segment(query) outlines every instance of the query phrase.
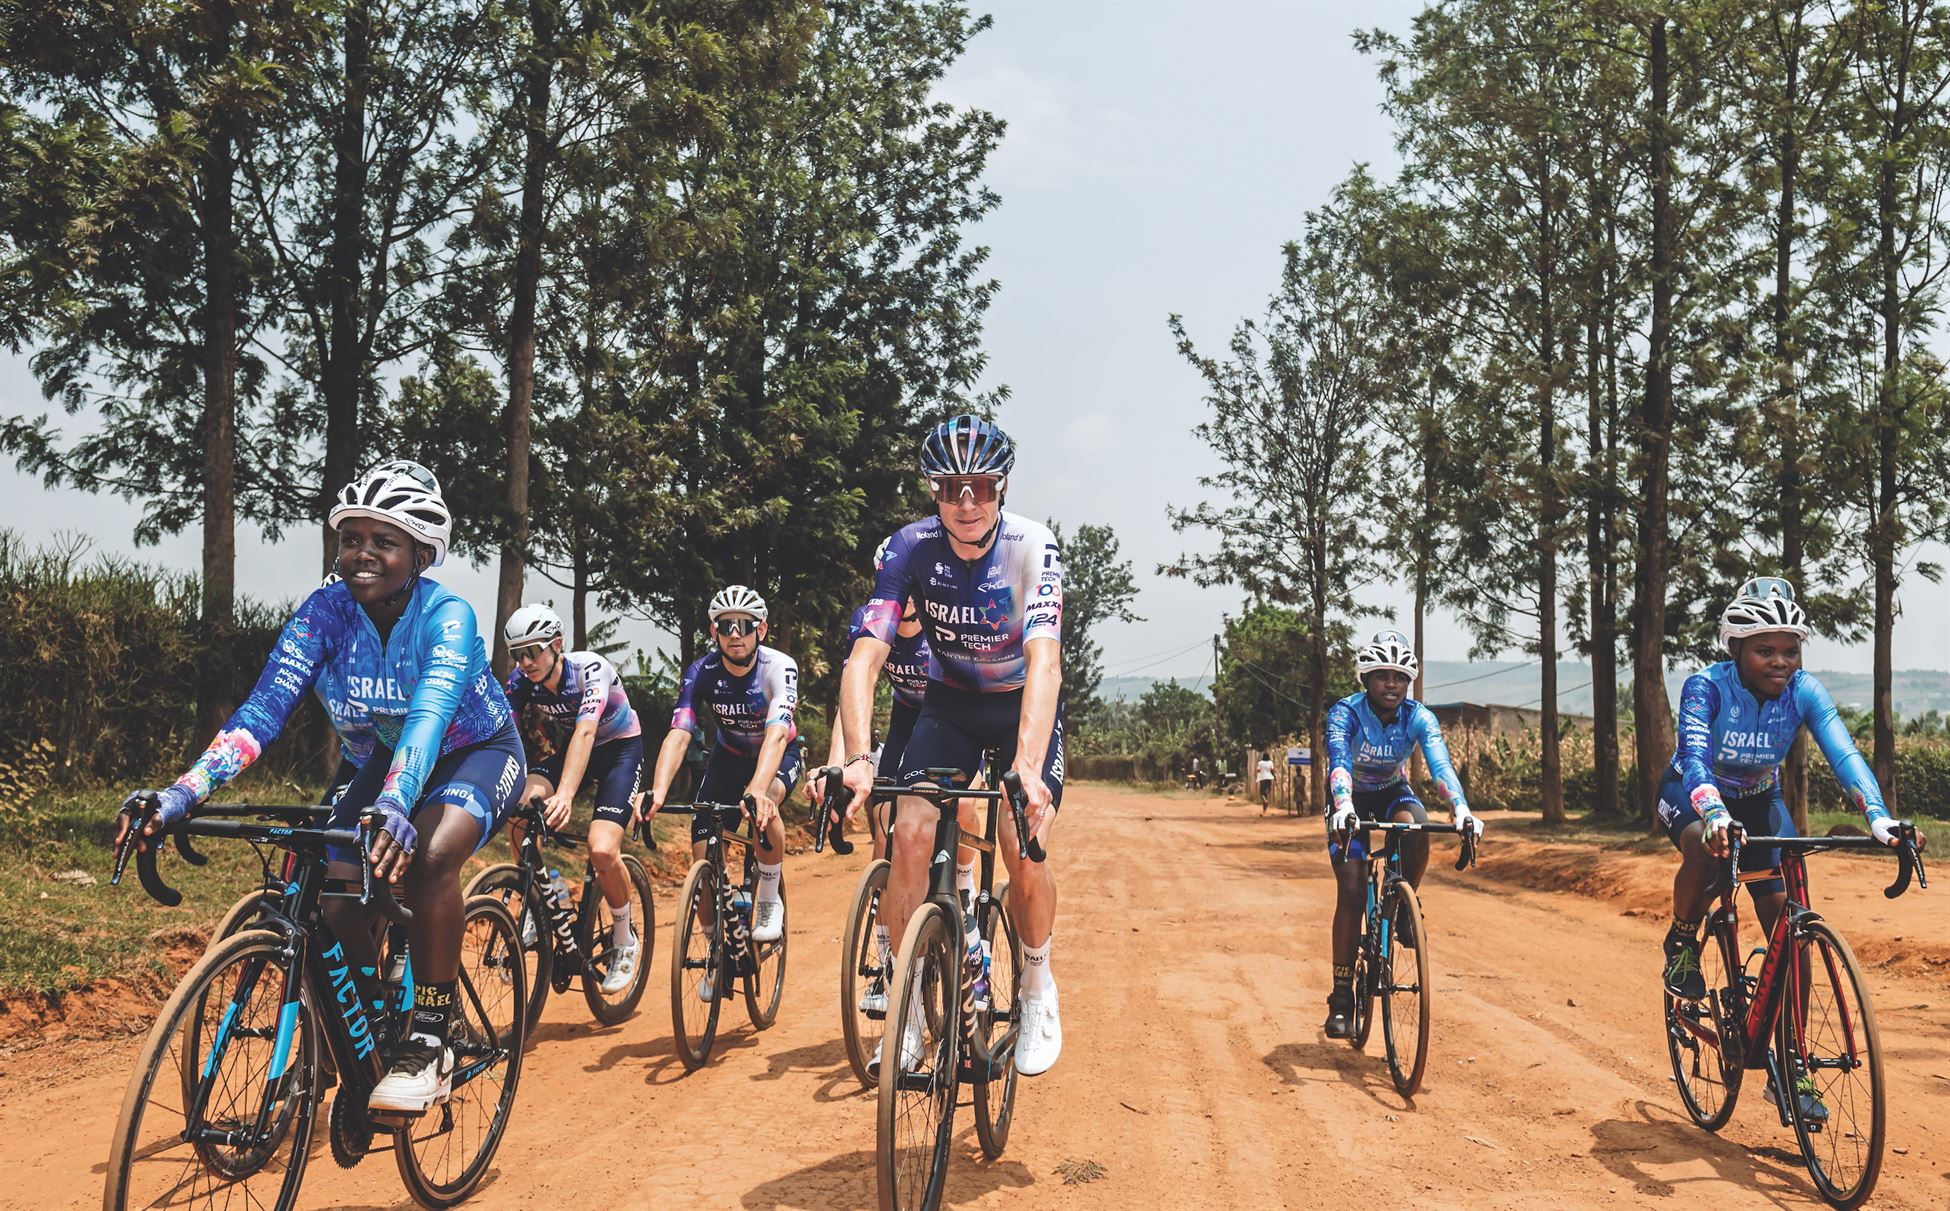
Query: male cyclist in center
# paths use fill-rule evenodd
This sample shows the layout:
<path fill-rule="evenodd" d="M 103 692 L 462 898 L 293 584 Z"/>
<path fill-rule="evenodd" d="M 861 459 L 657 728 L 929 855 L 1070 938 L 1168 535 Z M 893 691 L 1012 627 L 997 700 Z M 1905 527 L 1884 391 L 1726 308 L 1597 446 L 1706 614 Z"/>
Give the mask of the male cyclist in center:
<path fill-rule="evenodd" d="M 612 956 L 600 989 L 610 996 L 629 988 L 641 945 L 631 921 L 630 882 L 620 854 L 624 833 L 633 816 L 643 760 L 641 726 L 616 668 L 598 652 L 565 652 L 561 618 L 538 602 L 518 608 L 504 625 L 504 636 L 514 664 L 504 687 L 516 710 L 533 703 L 550 723 L 558 747 L 553 755 L 530 770 L 522 793 L 524 800 L 541 795 L 545 826 L 556 830 L 569 822 L 574 797 L 585 782 L 595 785 L 594 811 L 587 837 L 591 863 L 613 919 Z M 510 824 L 511 843 L 518 857 L 522 840 L 520 824 Z M 533 915 L 524 915 L 527 926 L 533 928 Z"/>
<path fill-rule="evenodd" d="M 900 782 L 909 786 L 928 781 L 929 767 L 975 771 L 984 748 L 997 749 L 999 763 L 1020 774 L 1027 797 L 1026 825 L 1047 850 L 1063 784 L 1060 652 L 1061 568 L 1057 542 L 1046 527 L 1001 509 L 1015 455 L 1008 436 L 987 420 L 964 414 L 938 425 L 922 444 L 921 461 L 938 513 L 906 526 L 890 539 L 860 634 L 842 673 L 840 718 L 846 743 L 845 783 L 853 793 L 849 814 L 858 811 L 871 790 L 874 773 L 868 748 L 874 686 L 895 638 L 901 603 L 913 596 L 929 635 L 931 658 L 926 697 L 900 761 Z M 1034 1076 L 1047 1070 L 1059 1056 L 1062 1039 L 1056 989 L 1049 967 L 1057 896 L 1053 874 L 1045 863 L 1021 861 L 1012 817 L 1003 813 L 1000 842 L 1023 949 L 1017 1072 Z M 900 932 L 925 898 L 937 809 L 925 799 L 903 797 L 897 806 L 888 883 L 880 904 L 891 931 Z M 902 1067 L 918 1062 L 922 1040 L 912 1031 L 899 1042 Z"/>
<path fill-rule="evenodd" d="M 1333 983 L 1323 1030 L 1329 1039 L 1350 1037 L 1354 1007 L 1353 966 L 1365 905 L 1368 852 L 1363 835 L 1351 832 L 1357 819 L 1427 823 L 1427 813 L 1403 772 L 1419 743 L 1433 779 L 1450 805 L 1456 825 L 1481 832 L 1482 826 L 1470 810 L 1432 712 L 1407 696 L 1419 666 L 1410 641 L 1398 631 L 1383 631 L 1356 653 L 1356 672 L 1365 689 L 1333 704 L 1323 724 L 1332 806 L 1328 821 L 1330 856 L 1337 859 L 1338 894 L 1332 928 Z M 1416 834 L 1392 839 L 1401 852 L 1404 875 L 1418 889 L 1429 859 L 1428 837 Z M 1418 939 L 1398 938 L 1399 945 L 1416 946 Z"/>
<path fill-rule="evenodd" d="M 762 643 L 768 633 L 766 602 L 757 592 L 743 585 L 729 585 L 712 598 L 708 610 L 716 649 L 695 660 L 684 673 L 669 732 L 660 748 L 644 818 L 654 817 L 663 807 L 671 783 L 698 728 L 697 710 L 708 707 L 715 720 L 717 739 L 694 797 L 697 802 L 736 803 L 749 794 L 757 804 L 753 829 L 769 841 L 770 849 L 760 851 L 751 940 L 762 943 L 780 940 L 786 923 L 781 884 L 785 837 L 780 809 L 798 778 L 802 764 L 800 747 L 795 745 L 798 672 L 794 659 Z M 708 821 L 693 817 L 693 857 L 703 858 L 709 832 Z M 712 991 L 708 983 L 700 987 L 701 997 Z"/>

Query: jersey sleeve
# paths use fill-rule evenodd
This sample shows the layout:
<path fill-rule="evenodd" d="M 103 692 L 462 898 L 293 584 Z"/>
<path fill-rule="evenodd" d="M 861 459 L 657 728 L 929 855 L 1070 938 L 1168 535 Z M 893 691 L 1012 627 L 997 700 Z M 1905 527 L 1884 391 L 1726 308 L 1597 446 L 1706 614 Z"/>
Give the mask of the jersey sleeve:
<path fill-rule="evenodd" d="M 578 704 L 577 725 L 599 723 L 608 705 L 609 699 L 616 682 L 615 670 L 606 660 L 595 658 L 581 666 L 582 686 Z"/>
<path fill-rule="evenodd" d="M 1692 806 L 1703 816 L 1713 809 L 1724 810 L 1724 801 L 1713 775 L 1713 722 L 1720 704 L 1717 687 L 1706 673 L 1696 673 L 1688 678 L 1682 689 L 1678 716 L 1676 761 Z"/>
<path fill-rule="evenodd" d="M 701 669 L 707 657 L 701 657 L 686 668 L 682 678 L 671 722 L 671 730 L 684 730 L 696 735 L 700 733 L 696 711 L 695 695 Z"/>
<path fill-rule="evenodd" d="M 1351 738 L 1356 724 L 1353 710 L 1344 702 L 1336 702 L 1328 711 L 1323 727 L 1328 769 L 1329 792 L 1336 810 L 1352 805 L 1353 773 Z"/>
<path fill-rule="evenodd" d="M 1800 716 L 1831 767 L 1837 780 L 1857 807 L 1871 820 L 1889 815 L 1871 768 L 1855 745 L 1829 693 L 1818 679 L 1804 673 L 1797 680 L 1795 695 Z"/>
<path fill-rule="evenodd" d="M 911 594 L 911 575 L 909 564 L 915 541 L 904 528 L 890 538 L 885 556 L 876 574 L 875 583 L 870 599 L 855 614 L 851 639 L 868 636 L 892 646 L 896 636 L 905 601 Z"/>
<path fill-rule="evenodd" d="M 504 693 L 512 706 L 518 709 L 526 704 L 532 692 L 531 688 L 533 684 L 518 668 L 512 668 L 503 684 Z"/>
<path fill-rule="evenodd" d="M 334 626 L 322 589 L 313 593 L 286 623 L 259 678 L 247 699 L 237 708 L 202 755 L 176 782 L 202 800 L 247 768 L 278 735 L 315 681 L 331 652 Z"/>
<path fill-rule="evenodd" d="M 790 735 L 796 736 L 796 712 L 798 688 L 798 672 L 796 663 L 791 657 L 780 654 L 776 658 L 766 680 L 767 705 L 766 710 L 766 728 L 782 725 L 789 729 Z"/>
<path fill-rule="evenodd" d="M 379 799 L 409 813 L 419 802 L 429 774 L 440 754 L 443 737 L 454 719 L 475 670 L 471 668 L 470 647 L 477 641 L 478 627 L 472 607 L 459 597 L 447 597 L 426 612 L 419 624 L 424 651 L 401 730 Z"/>
<path fill-rule="evenodd" d="M 1059 547 L 1053 535 L 1046 528 L 1036 527 L 1032 532 L 1038 540 L 1026 554 L 1034 562 L 1024 579 L 1025 599 L 1022 636 L 1024 643 L 1039 638 L 1061 639 L 1061 623 L 1063 606 L 1061 557 Z"/>
<path fill-rule="evenodd" d="M 1454 812 L 1467 810 L 1468 806 L 1461 782 L 1454 769 L 1437 720 L 1428 708 L 1417 702 L 1413 719 L 1415 736 L 1423 751 L 1431 776 Z"/>

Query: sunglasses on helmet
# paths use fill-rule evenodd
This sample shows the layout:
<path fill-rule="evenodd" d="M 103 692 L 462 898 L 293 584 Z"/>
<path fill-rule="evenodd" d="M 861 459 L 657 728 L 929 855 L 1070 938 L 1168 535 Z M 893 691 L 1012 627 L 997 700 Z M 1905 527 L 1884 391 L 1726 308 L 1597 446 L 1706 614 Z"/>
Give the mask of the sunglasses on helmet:
<path fill-rule="evenodd" d="M 945 476 L 930 478 L 929 485 L 933 499 L 938 503 L 956 503 L 965 497 L 976 504 L 987 504 L 999 499 L 1002 479 L 994 476 Z"/>
<path fill-rule="evenodd" d="M 1745 583 L 1738 593 L 1738 597 L 1759 599 L 1780 598 L 1791 602 L 1796 600 L 1794 588 L 1789 581 L 1778 577 L 1757 577 Z"/>
<path fill-rule="evenodd" d="M 755 618 L 747 617 L 743 618 L 725 618 L 713 622 L 713 631 L 723 637 L 740 637 L 755 633 L 761 623 Z"/>

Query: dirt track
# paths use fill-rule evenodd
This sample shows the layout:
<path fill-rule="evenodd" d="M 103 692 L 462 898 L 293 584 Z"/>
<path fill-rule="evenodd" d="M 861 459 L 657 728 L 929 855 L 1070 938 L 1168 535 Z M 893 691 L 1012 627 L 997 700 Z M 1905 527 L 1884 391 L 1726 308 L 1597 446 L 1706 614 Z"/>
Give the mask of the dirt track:
<path fill-rule="evenodd" d="M 1469 1207 L 1627 1207 L 1672 1194 L 1719 1208 L 1817 1206 L 1792 1141 L 1751 1087 L 1721 1138 L 1687 1124 L 1673 1091 L 1659 1025 L 1655 949 L 1663 918 L 1635 913 L 1671 878 L 1664 856 L 1604 853 L 1600 895 L 1540 892 L 1433 864 L 1425 894 L 1435 974 L 1434 1031 L 1426 1088 L 1410 1108 L 1391 1090 L 1375 1039 L 1365 1056 L 1320 1035 L 1331 880 L 1314 820 L 1260 819 L 1257 806 L 1078 786 L 1067 798 L 1056 854 L 1064 897 L 1052 965 L 1063 990 L 1067 1049 L 1057 1069 L 1022 1086 L 1014 1133 L 1000 1162 L 980 1163 L 966 1112 L 947 1197 L 951 1206 L 1064 1208 Z M 469 1207 L 847 1208 L 872 1206 L 873 1109 L 843 1059 L 837 1013 L 837 936 L 861 860 L 804 854 L 789 868 L 794 910 L 786 1000 L 775 1028 L 755 1035 L 734 1006 L 712 1064 L 687 1078 L 672 1054 L 668 1013 L 668 899 L 660 901 L 657 955 L 642 1013 L 619 1028 L 593 1028 L 578 996 L 551 999 L 495 1174 Z M 1879 962 L 1872 937 L 1904 934 L 1950 944 L 1950 886 L 1888 904 L 1875 892 L 1893 865 L 1828 859 L 1813 872 L 1816 896 L 1869 962 L 1889 1080 L 1889 1149 L 1875 1207 L 1950 1208 L 1950 992 L 1941 966 Z M 0 1206 L 98 1206 L 108 1136 L 138 1040 L 43 1047 L 0 1064 Z M 306 1207 L 398 1206 L 405 1198 L 388 1156 L 346 1173 L 320 1146 L 303 1193 Z M 1520 841 L 1497 847 L 1494 817 L 1483 861 L 1541 880 L 1565 863 L 1553 850 Z M 1090 1184 L 1065 1185 L 1055 1169 L 1066 1161 L 1097 1161 L 1105 1173 Z"/>

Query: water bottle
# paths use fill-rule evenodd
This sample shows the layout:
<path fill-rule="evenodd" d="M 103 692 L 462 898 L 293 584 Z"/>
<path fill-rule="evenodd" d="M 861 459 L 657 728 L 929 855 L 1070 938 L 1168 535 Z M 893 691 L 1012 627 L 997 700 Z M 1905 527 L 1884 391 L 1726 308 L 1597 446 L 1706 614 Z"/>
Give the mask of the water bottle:
<path fill-rule="evenodd" d="M 571 908 L 571 896 L 570 891 L 559 869 L 551 868 L 548 873 L 547 891 L 551 900 L 560 908 L 567 910 Z"/>
<path fill-rule="evenodd" d="M 748 890 L 741 885 L 732 892 L 732 904 L 741 921 L 748 925 L 751 921 L 753 901 Z"/>
<path fill-rule="evenodd" d="M 550 868 L 545 894 L 557 910 L 553 914 L 552 928 L 557 940 L 558 952 L 572 955 L 578 953 L 574 932 L 574 921 L 575 915 L 570 891 L 559 869 Z"/>

